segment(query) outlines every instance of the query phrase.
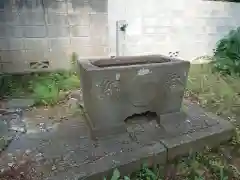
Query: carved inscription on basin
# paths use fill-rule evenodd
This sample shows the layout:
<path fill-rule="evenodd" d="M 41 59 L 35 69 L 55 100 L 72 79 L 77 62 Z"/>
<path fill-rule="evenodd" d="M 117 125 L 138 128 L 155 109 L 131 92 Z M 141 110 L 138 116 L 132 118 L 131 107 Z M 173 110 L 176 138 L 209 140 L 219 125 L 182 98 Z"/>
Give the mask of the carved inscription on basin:
<path fill-rule="evenodd" d="M 180 110 L 190 64 L 189 62 L 159 55 L 152 55 L 150 56 L 140 56 L 118 57 L 114 59 L 109 58 L 99 59 L 79 60 L 80 75 L 81 81 L 81 86 L 83 90 L 83 98 L 85 108 L 92 133 L 96 136 L 109 135 L 116 132 L 125 131 L 125 127 L 124 120 L 131 115 L 143 113 L 148 111 L 157 113 L 161 121 L 161 116 L 171 113 L 171 114 L 178 113 Z"/>

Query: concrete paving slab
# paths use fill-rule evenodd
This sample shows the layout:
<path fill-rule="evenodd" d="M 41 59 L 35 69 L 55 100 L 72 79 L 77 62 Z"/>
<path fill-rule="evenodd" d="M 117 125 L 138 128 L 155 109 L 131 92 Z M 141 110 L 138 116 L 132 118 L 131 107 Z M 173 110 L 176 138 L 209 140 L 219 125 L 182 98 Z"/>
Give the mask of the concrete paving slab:
<path fill-rule="evenodd" d="M 6 108 L 13 109 L 19 108 L 22 109 L 26 109 L 32 107 L 35 103 L 34 99 L 20 98 L 22 99 L 11 99 L 6 102 Z"/>
<path fill-rule="evenodd" d="M 1 154 L 0 169 L 7 169 L 9 164 L 13 161 L 12 156 L 17 153 L 27 153 L 32 162 L 31 167 L 34 168 L 34 173 L 30 176 L 35 180 L 43 180 L 88 179 L 102 179 L 109 176 L 115 168 L 118 168 L 123 175 L 127 174 L 139 169 L 143 163 L 151 164 L 164 164 L 178 156 L 187 154 L 191 151 L 200 151 L 205 146 L 214 147 L 221 143 L 230 139 L 233 134 L 233 126 L 228 122 L 218 117 L 207 114 L 198 106 L 189 102 L 184 102 L 187 116 L 185 120 L 173 119 L 157 124 L 157 119 L 146 117 L 140 117 L 132 121 L 126 121 L 127 132 L 120 134 L 96 140 L 92 140 L 89 135 L 89 131 L 87 126 L 84 122 L 83 116 L 80 115 L 74 118 L 70 118 L 61 122 L 56 128 L 51 131 L 47 132 L 28 133 L 18 139 L 13 141 L 5 152 Z M 3 177 L 5 170 L 0 175 Z"/>
<path fill-rule="evenodd" d="M 168 150 L 168 161 L 172 160 L 177 157 L 182 155 L 186 155 L 187 153 L 200 151 L 207 147 L 211 148 L 216 147 L 222 143 L 228 141 L 234 134 L 234 130 L 233 125 L 229 122 L 211 113 L 205 111 L 197 105 L 193 103 L 188 101 L 184 101 L 184 104 L 188 118 L 187 119 L 190 125 L 188 131 L 183 131 L 177 136 L 171 136 L 167 131 L 165 135 L 160 141 L 165 145 Z M 182 126 L 178 123 L 179 127 Z M 176 119 L 172 121 L 177 121 Z M 174 128 L 171 130 L 174 131 Z M 177 127 L 176 125 L 176 129 L 178 129 Z"/>
<path fill-rule="evenodd" d="M 227 122 L 221 121 L 219 124 L 209 127 L 197 130 L 197 131 L 185 134 L 175 137 L 166 138 L 161 140 L 161 142 L 165 145 L 168 150 L 168 160 L 170 161 L 179 156 L 189 154 L 187 153 L 195 152 L 199 152 L 205 148 L 206 147 L 212 148 L 215 147 L 228 140 L 233 136 L 234 132 L 231 124 Z"/>

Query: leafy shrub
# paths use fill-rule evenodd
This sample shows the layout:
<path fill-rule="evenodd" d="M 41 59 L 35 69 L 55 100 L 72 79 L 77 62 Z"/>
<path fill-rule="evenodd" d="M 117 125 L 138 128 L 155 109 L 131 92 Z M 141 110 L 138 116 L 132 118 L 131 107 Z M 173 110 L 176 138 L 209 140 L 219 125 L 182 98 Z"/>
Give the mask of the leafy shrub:
<path fill-rule="evenodd" d="M 213 64 L 214 70 L 215 70 L 222 73 L 223 74 L 232 75 L 236 75 L 240 76 L 240 27 L 235 30 L 231 30 L 227 36 L 220 40 L 217 44 L 216 49 L 214 53 L 214 59 Z"/>
<path fill-rule="evenodd" d="M 15 74 L 0 74 L 0 99 L 12 97 L 20 97 L 29 96 L 34 98 L 36 104 L 45 105 L 53 105 L 57 103 L 61 98 L 61 92 L 67 91 L 79 88 L 80 84 L 79 78 L 77 72 L 77 59 L 78 57 L 76 53 L 72 53 L 71 62 L 72 67 L 69 71 L 53 72 L 37 72 L 29 74 L 21 74 L 23 75 Z"/>
<path fill-rule="evenodd" d="M 240 0 L 208 0 L 211 1 L 217 1 L 230 2 L 240 2 Z"/>
<path fill-rule="evenodd" d="M 29 96 L 34 98 L 36 104 L 52 105 L 57 103 L 60 97 L 60 91 L 66 91 L 79 88 L 80 82 L 78 76 L 73 72 L 56 72 L 52 73 L 37 73 L 18 75 L 4 75 L 0 76 L 0 99 L 6 97 L 14 97 Z"/>

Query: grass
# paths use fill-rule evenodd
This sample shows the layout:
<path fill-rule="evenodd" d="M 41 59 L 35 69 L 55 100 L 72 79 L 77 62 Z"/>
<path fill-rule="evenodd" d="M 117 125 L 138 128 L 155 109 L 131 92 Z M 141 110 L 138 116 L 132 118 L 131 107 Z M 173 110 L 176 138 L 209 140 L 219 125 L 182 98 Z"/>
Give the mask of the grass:
<path fill-rule="evenodd" d="M 218 73 L 213 73 L 209 64 L 205 64 L 203 65 L 192 65 L 190 69 L 187 87 L 186 96 L 187 98 L 191 98 L 197 100 L 200 105 L 210 111 L 222 116 L 226 118 L 235 119 L 240 116 L 240 82 L 238 77 L 227 76 L 223 76 Z"/>
<path fill-rule="evenodd" d="M 30 97 L 34 99 L 36 104 L 45 105 L 53 105 L 57 103 L 61 98 L 64 92 L 74 89 L 79 88 L 80 84 L 79 78 L 75 73 L 71 72 L 59 72 L 57 73 L 37 73 L 26 75 L 5 75 L 2 79 L 0 94 L 1 97 L 26 97 L 24 96 Z"/>
<path fill-rule="evenodd" d="M 34 99 L 36 105 L 53 105 L 59 102 L 64 96 L 65 92 L 71 90 L 76 89 L 80 87 L 80 82 L 78 76 L 76 72 L 76 67 L 77 55 L 73 52 L 71 59 L 71 63 L 72 67 L 69 71 L 65 71 L 48 73 L 35 73 L 19 75 L 0 75 L 0 98 L 25 97 L 29 97 Z"/>
<path fill-rule="evenodd" d="M 167 166 L 172 168 L 169 168 L 150 168 L 144 167 L 139 171 L 128 176 L 121 178 L 119 173 L 115 172 L 113 173 L 112 180 L 122 179 L 127 180 L 131 179 L 138 180 L 161 180 L 165 179 L 172 180 L 172 179 L 179 180 L 236 180 L 240 179 L 240 133 L 239 129 L 240 111 L 240 81 L 239 77 L 223 76 L 218 73 L 213 73 L 210 64 L 205 64 L 203 65 L 192 65 L 190 69 L 185 98 L 189 99 L 199 104 L 208 111 L 210 111 L 231 121 L 236 127 L 236 136 L 231 141 L 212 150 L 207 148 L 204 152 L 191 154 L 189 156 L 178 159 Z M 170 178 L 165 174 L 171 174 Z"/>

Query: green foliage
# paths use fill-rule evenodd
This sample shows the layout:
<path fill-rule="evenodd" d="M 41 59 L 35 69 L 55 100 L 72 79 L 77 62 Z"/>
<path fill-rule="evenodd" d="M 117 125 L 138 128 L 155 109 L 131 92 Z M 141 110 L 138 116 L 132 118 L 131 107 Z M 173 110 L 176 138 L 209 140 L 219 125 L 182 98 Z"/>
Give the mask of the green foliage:
<path fill-rule="evenodd" d="M 155 173 L 145 165 L 143 165 L 142 169 L 136 174 L 136 178 L 140 180 L 160 180 L 160 176 L 159 178 L 156 173 Z"/>
<path fill-rule="evenodd" d="M 213 1 L 217 1 L 230 2 L 240 2 L 240 0 L 212 0 Z M 211 1 L 211 0 L 210 0 L 210 1 Z"/>
<path fill-rule="evenodd" d="M 4 75 L 0 75 L 0 98 L 9 97 L 14 97 L 29 96 L 35 99 L 35 104 L 46 105 L 52 105 L 57 103 L 61 98 L 64 92 L 70 90 L 79 88 L 80 82 L 78 76 L 76 72 L 77 66 L 77 54 L 73 52 L 71 59 L 71 64 L 72 66 L 70 71 L 55 72 L 49 73 L 35 73 L 19 75 L 9 75 L 11 74 Z"/>
<path fill-rule="evenodd" d="M 14 97 L 29 96 L 35 99 L 36 104 L 52 105 L 57 103 L 61 95 L 61 92 L 67 91 L 73 89 L 79 88 L 80 83 L 79 79 L 75 73 L 71 72 L 56 72 L 54 73 L 36 73 L 24 75 L 8 75 L 2 76 L 2 82 L 0 94 L 1 97 Z"/>
<path fill-rule="evenodd" d="M 217 180 L 227 180 L 229 176 L 227 175 L 229 174 L 228 167 L 220 157 L 221 156 L 216 156 L 210 152 L 208 151 L 203 152 L 205 153 L 195 153 L 191 154 L 186 158 L 178 159 L 174 166 L 175 166 L 176 170 L 177 170 L 176 174 L 171 174 L 172 178 L 176 179 L 195 180 L 210 180 L 208 179 Z M 159 165 L 156 169 L 154 168 L 148 168 L 147 166 L 143 165 L 141 169 L 138 171 L 131 174 L 131 176 L 125 176 L 122 178 L 119 171 L 115 169 L 112 176 L 109 180 L 158 180 L 169 179 L 169 177 L 160 176 L 161 169 L 160 171 L 160 166 Z M 108 180 L 105 177 L 104 180 Z"/>
<path fill-rule="evenodd" d="M 240 95 L 239 97 L 240 91 L 240 85 L 238 77 L 230 76 L 223 76 L 219 73 L 213 73 L 211 69 L 212 69 L 211 65 L 206 64 L 204 65 L 192 65 L 190 69 L 188 81 L 187 85 L 186 98 L 190 98 L 191 100 L 194 98 L 199 102 L 202 107 L 207 108 L 207 110 L 223 116 L 226 118 L 232 118 L 240 116 Z"/>
<path fill-rule="evenodd" d="M 134 175 L 128 176 L 124 176 L 122 179 L 120 173 L 116 168 L 114 171 L 112 176 L 110 180 L 132 180 L 130 179 L 139 180 L 161 180 L 160 176 L 159 175 L 158 169 L 157 168 L 155 172 L 148 168 L 148 167 L 144 165 L 143 164 L 142 169 L 141 169 L 135 173 L 132 174 Z M 105 177 L 104 180 L 107 180 Z"/>
<path fill-rule="evenodd" d="M 214 59 L 213 64 L 214 70 L 226 75 L 235 75 L 240 76 L 240 27 L 235 30 L 230 31 L 228 35 L 222 39 L 217 43 L 216 49 L 214 53 Z"/>
<path fill-rule="evenodd" d="M 120 177 L 120 173 L 116 168 L 113 173 L 113 175 L 111 179 L 112 180 L 118 180 Z"/>

